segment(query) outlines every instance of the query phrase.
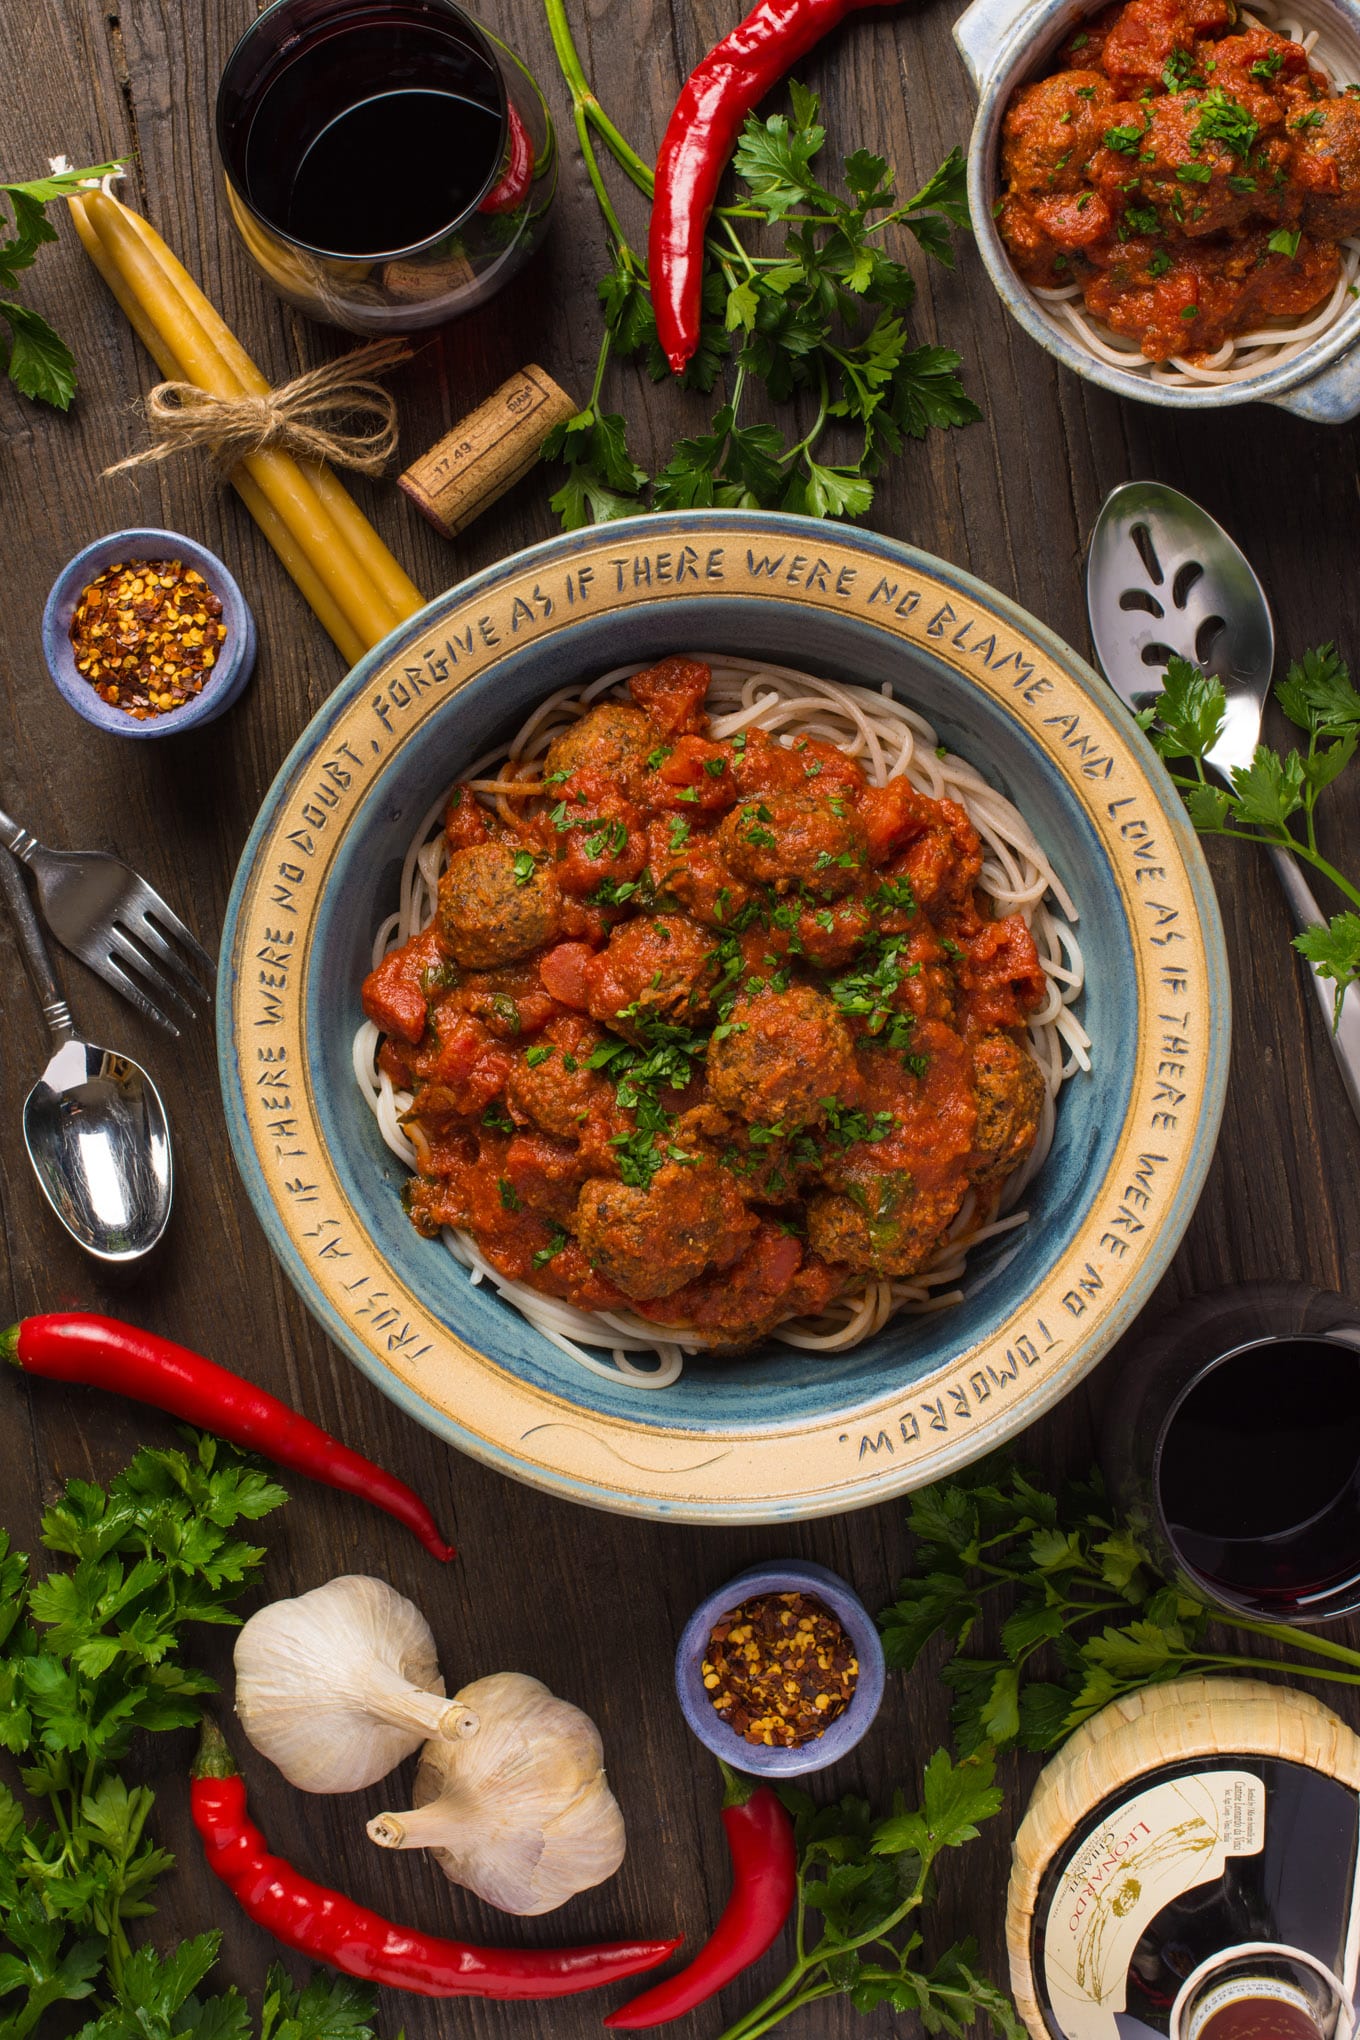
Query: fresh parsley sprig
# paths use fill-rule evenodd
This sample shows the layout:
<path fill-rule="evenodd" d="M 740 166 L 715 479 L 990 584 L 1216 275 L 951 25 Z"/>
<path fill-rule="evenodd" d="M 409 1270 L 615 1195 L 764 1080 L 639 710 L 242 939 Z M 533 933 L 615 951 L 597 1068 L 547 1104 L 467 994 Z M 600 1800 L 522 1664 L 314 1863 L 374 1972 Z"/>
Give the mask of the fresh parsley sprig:
<path fill-rule="evenodd" d="M 1169 661 L 1163 693 L 1136 718 L 1164 760 L 1189 760 L 1195 772 L 1171 771 L 1196 828 L 1201 834 L 1228 837 L 1283 848 L 1327 878 L 1351 905 L 1293 940 L 1319 977 L 1335 984 L 1337 1021 L 1347 986 L 1360 979 L 1360 890 L 1319 851 L 1315 812 L 1320 797 L 1350 762 L 1360 741 L 1360 695 L 1352 684 L 1346 664 L 1330 643 L 1304 653 L 1273 691 L 1284 714 L 1307 738 L 1306 749 L 1281 753 L 1264 744 L 1258 745 L 1250 765 L 1232 770 L 1229 788 L 1211 783 L 1205 769 L 1207 756 L 1222 735 L 1228 711 L 1223 684 L 1177 656 Z"/>
<path fill-rule="evenodd" d="M 967 424 L 982 415 L 959 379 L 960 356 L 945 347 L 911 344 L 905 317 L 916 296 L 915 278 L 883 245 L 893 229 L 906 228 L 926 255 L 952 268 L 951 229 L 968 225 L 963 158 L 957 147 L 920 191 L 900 201 L 887 161 L 860 148 L 844 159 L 842 193 L 818 169 L 826 138 L 815 93 L 790 83 L 791 114 L 747 119 L 733 163 L 746 192 L 738 204 L 717 208 L 708 237 L 701 341 L 681 380 L 685 388 L 719 397 L 706 430 L 679 439 L 655 477 L 649 477 L 628 448 L 626 420 L 601 406 L 610 361 L 640 358 L 658 382 L 670 373 L 656 338 L 645 261 L 629 241 L 609 193 L 596 151 L 597 138 L 644 198 L 652 199 L 653 173 L 605 113 L 590 86 L 567 21 L 565 0 L 544 0 L 555 49 L 572 98 L 574 125 L 608 236 L 611 268 L 598 287 L 605 326 L 588 404 L 548 436 L 543 455 L 564 462 L 568 477 L 551 500 L 566 529 L 635 513 L 702 506 L 783 508 L 831 518 L 864 516 L 884 462 L 931 428 Z M 768 420 L 750 420 L 743 408 L 757 387 L 779 406 L 801 397 L 814 415 L 809 430 L 794 438 Z M 854 434 L 852 458 L 827 458 L 826 438 L 837 429 Z"/>
<path fill-rule="evenodd" d="M 1115 1518 L 1097 1475 L 1054 1494 L 1007 1460 L 980 1463 L 961 1478 L 922 1490 L 912 1501 L 913 1568 L 879 1618 L 888 1663 L 909 1670 L 933 1638 L 942 1637 L 954 1652 L 940 1674 L 954 1692 L 953 1727 L 960 1750 L 1019 1743 L 1032 1750 L 1049 1750 L 1089 1716 L 1124 1693 L 1189 1674 L 1250 1670 L 1360 1685 L 1360 1653 L 1292 1626 L 1223 1615 L 1159 1576 L 1138 1528 Z M 1267 1638 L 1308 1656 L 1278 1662 L 1219 1645 L 1216 1634 L 1224 1629 Z M 962 1655 L 984 1628 L 997 1635 L 999 1648 Z"/>
<path fill-rule="evenodd" d="M 42 1520 L 42 1543 L 62 1561 L 41 1580 L 0 1531 L 0 1746 L 15 1760 L 26 1800 L 0 1784 L 0 2037 L 15 2040 L 49 2031 L 61 2008 L 84 2003 L 93 2013 L 74 2040 L 249 2040 L 254 2029 L 245 1999 L 233 1989 L 203 1997 L 200 1989 L 215 1962 L 220 1936 L 211 1932 L 179 1942 L 167 1955 L 131 1943 L 127 1925 L 153 1912 L 155 1887 L 174 1860 L 148 1832 L 154 1794 L 119 1770 L 138 1734 L 192 1726 L 215 1682 L 183 1659 L 188 1625 L 238 1622 L 232 1604 L 257 1577 L 264 1551 L 237 1533 L 279 1507 L 286 1494 L 265 1472 L 211 1437 L 191 1437 L 188 1450 L 142 1450 L 107 1487 L 73 1480 Z M 372 1994 L 344 1978 L 319 1977 L 300 1992 L 276 1969 L 267 1982 L 259 2040 L 370 2040 Z"/>
<path fill-rule="evenodd" d="M 76 389 L 76 366 L 72 353 L 41 314 L 14 298 L 23 272 L 32 267 L 39 247 L 58 238 L 43 209 L 47 204 L 70 195 L 122 167 L 117 162 L 61 172 L 23 183 L 0 183 L 0 193 L 8 203 L 13 227 L 0 212 L 0 231 L 10 230 L 0 245 L 0 317 L 8 328 L 8 339 L 0 335 L 0 351 L 10 380 L 24 395 L 63 410 L 68 408 Z"/>
<path fill-rule="evenodd" d="M 892 1813 L 875 1818 L 866 1802 L 850 1797 L 821 1808 L 797 1788 L 781 1787 L 781 1796 L 794 1816 L 799 1857 L 794 1962 L 780 1984 L 726 2030 L 721 2040 L 754 2040 L 797 2010 L 830 1997 L 846 1994 L 859 2012 L 883 2006 L 918 2014 L 927 2032 L 962 2037 L 984 2016 L 1003 2040 L 1023 2040 L 1024 2030 L 1007 1995 L 980 1973 L 972 1940 L 955 1944 L 930 1966 L 919 1963 L 918 1916 L 933 1891 L 932 1868 L 940 1856 L 971 1841 L 1002 1805 L 990 1753 L 977 1753 L 956 1763 L 941 1749 L 925 1765 L 919 1807 L 908 1812 L 899 1793 Z"/>

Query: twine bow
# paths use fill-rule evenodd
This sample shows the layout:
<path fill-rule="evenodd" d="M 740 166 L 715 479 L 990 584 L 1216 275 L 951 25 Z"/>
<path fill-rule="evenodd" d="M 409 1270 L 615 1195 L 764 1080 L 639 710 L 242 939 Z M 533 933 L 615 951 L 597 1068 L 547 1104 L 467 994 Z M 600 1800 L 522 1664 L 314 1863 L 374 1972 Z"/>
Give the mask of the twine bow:
<path fill-rule="evenodd" d="M 164 382 L 152 389 L 144 405 L 148 428 L 157 436 L 153 444 L 104 470 L 107 477 L 199 447 L 209 449 L 218 468 L 227 473 L 246 457 L 273 448 L 310 462 L 325 462 L 373 476 L 380 473 L 397 445 L 398 433 L 395 404 L 390 394 L 370 377 L 388 371 L 413 356 L 407 340 L 396 338 L 369 343 L 262 395 L 220 396 L 188 382 Z M 345 420 L 372 419 L 371 429 L 342 429 Z"/>

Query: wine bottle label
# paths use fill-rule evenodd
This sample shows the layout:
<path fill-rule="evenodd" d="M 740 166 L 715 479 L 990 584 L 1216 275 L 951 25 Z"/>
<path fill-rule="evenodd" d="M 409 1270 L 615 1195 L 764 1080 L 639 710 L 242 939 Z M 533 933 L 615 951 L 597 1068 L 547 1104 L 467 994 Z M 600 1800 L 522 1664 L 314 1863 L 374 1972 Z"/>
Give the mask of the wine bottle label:
<path fill-rule="evenodd" d="M 1046 1916 L 1043 1957 L 1045 1985 L 1053 2014 L 1067 2040 L 1120 2040 L 1115 2016 L 1126 2010 L 1128 1974 L 1137 1943 L 1160 1911 L 1188 1890 L 1219 1878 L 1229 1857 L 1258 1855 L 1264 1845 L 1266 1792 L 1262 1778 L 1244 1769 L 1222 1769 L 1161 1782 L 1134 1796 L 1083 1838 L 1068 1857 Z"/>
<path fill-rule="evenodd" d="M 1209 1988 L 1199 2000 L 1184 2030 L 1185 2040 L 1318 2040 L 1319 2028 L 1315 2007 L 1303 1990 L 1284 1979 L 1258 1975 L 1240 1975 Z"/>

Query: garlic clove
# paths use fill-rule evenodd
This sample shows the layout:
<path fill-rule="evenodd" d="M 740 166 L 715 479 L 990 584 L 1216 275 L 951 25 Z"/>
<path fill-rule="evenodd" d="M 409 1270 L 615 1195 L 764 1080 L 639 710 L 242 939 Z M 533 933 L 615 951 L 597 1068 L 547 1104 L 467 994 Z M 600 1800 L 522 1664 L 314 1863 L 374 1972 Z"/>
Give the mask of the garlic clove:
<path fill-rule="evenodd" d="M 524 1674 L 502 1673 L 475 1682 L 457 1693 L 453 1704 L 478 1723 L 473 1733 L 427 1742 L 416 1774 L 414 1810 L 381 1814 L 368 1824 L 369 1837 L 384 1848 L 429 1848 L 447 1876 L 507 1912 L 524 1915 L 546 1912 L 614 1874 L 626 1853 L 623 1817 L 605 1778 L 600 1733 L 588 1716 Z"/>
<path fill-rule="evenodd" d="M 464 1710 L 446 1699 L 433 1636 L 420 1610 L 381 1580 L 346 1574 L 296 1598 L 277 1601 L 258 1611 L 243 1627 L 235 1645 L 236 1710 L 248 1739 L 299 1789 L 317 1793 L 358 1790 L 383 1778 L 428 1737 L 458 1732 Z"/>

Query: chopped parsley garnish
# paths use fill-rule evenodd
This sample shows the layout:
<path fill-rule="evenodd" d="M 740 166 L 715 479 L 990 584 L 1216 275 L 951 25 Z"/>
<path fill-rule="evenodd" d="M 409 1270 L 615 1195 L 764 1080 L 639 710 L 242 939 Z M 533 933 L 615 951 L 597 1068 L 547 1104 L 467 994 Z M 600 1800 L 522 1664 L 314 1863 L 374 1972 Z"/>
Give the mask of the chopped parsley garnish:
<path fill-rule="evenodd" d="M 532 1069 L 538 1067 L 552 1056 L 554 1049 L 551 1044 L 537 1044 L 527 1049 L 525 1055 L 525 1061 L 528 1067 Z"/>
<path fill-rule="evenodd" d="M 709 777 L 717 778 L 724 774 L 726 766 L 726 760 L 720 757 L 706 759 L 702 768 Z"/>
<path fill-rule="evenodd" d="M 646 768 L 650 770 L 657 770 L 672 754 L 672 747 L 666 746 L 658 746 L 650 752 L 645 762 Z"/>
<path fill-rule="evenodd" d="M 1203 103 L 1198 121 L 1189 138 L 1191 148 L 1199 149 L 1209 140 L 1216 140 L 1242 159 L 1247 156 L 1259 133 L 1259 125 L 1247 110 L 1219 87 L 1213 87 Z"/>
<path fill-rule="evenodd" d="M 1155 278 L 1161 277 L 1170 271 L 1173 265 L 1171 255 L 1164 250 L 1157 250 L 1150 259 L 1147 266 L 1149 275 Z"/>
<path fill-rule="evenodd" d="M 540 1267 L 553 1259 L 568 1245 L 570 1236 L 560 1227 L 555 1227 L 549 1243 L 535 1252 L 532 1257 L 533 1266 Z"/>
<path fill-rule="evenodd" d="M 1283 54 L 1278 51 L 1272 51 L 1253 63 L 1250 68 L 1250 76 L 1263 84 L 1271 83 L 1283 67 Z"/>
<path fill-rule="evenodd" d="M 1147 129 L 1131 125 L 1114 126 L 1106 130 L 1103 139 L 1106 147 L 1119 153 L 1135 156 L 1138 152 Z"/>
<path fill-rule="evenodd" d="M 1324 115 L 1320 109 L 1315 108 L 1296 117 L 1290 124 L 1295 130 L 1302 131 L 1323 125 Z"/>
<path fill-rule="evenodd" d="M 536 861 L 533 852 L 526 850 L 516 853 L 513 862 L 513 871 L 516 885 L 522 887 L 528 885 L 535 875 Z"/>
<path fill-rule="evenodd" d="M 571 775 L 571 768 L 560 768 L 543 776 L 541 783 L 543 788 L 553 787 L 564 783 Z"/>
<path fill-rule="evenodd" d="M 1191 305 L 1182 309 L 1180 316 L 1183 322 L 1191 322 L 1199 316 L 1199 306 Z"/>
<path fill-rule="evenodd" d="M 1153 236 L 1159 231 L 1159 218 L 1155 209 L 1150 207 L 1127 205 L 1119 229 L 1119 238 L 1126 239 L 1135 236 Z"/>
<path fill-rule="evenodd" d="M 680 802 L 697 803 L 701 797 L 697 786 L 686 786 L 676 790 L 676 797 Z"/>
<path fill-rule="evenodd" d="M 671 819 L 669 848 L 672 853 L 677 852 L 685 845 L 691 835 L 691 824 L 681 816 Z"/>
<path fill-rule="evenodd" d="M 929 1057 L 921 1053 L 909 1053 L 903 1056 L 903 1064 L 910 1074 L 919 1079 L 924 1079 L 928 1072 L 929 1066 Z"/>
<path fill-rule="evenodd" d="M 1213 171 L 1209 163 L 1187 162 L 1176 166 L 1175 178 L 1182 183 L 1208 184 L 1212 179 Z"/>
<path fill-rule="evenodd" d="M 506 1178 L 502 1177 L 497 1179 L 501 1206 L 507 1211 L 514 1213 L 520 1212 L 523 1208 L 523 1202 L 511 1182 Z"/>
<path fill-rule="evenodd" d="M 905 876 L 883 879 L 870 898 L 870 906 L 878 911 L 902 911 L 914 914 L 917 904 L 910 880 Z"/>
<path fill-rule="evenodd" d="M 580 1065 L 576 1057 L 569 1052 L 563 1051 L 563 1068 L 572 1075 L 578 1072 Z"/>
<path fill-rule="evenodd" d="M 1240 195 L 1248 195 L 1254 193 L 1257 189 L 1257 182 L 1253 177 L 1238 175 L 1230 175 L 1227 180 L 1227 184 L 1232 191 Z"/>
<path fill-rule="evenodd" d="M 1282 228 L 1272 233 L 1267 244 L 1270 251 L 1281 254 L 1292 260 L 1296 257 L 1301 238 L 1301 230 Z"/>
<path fill-rule="evenodd" d="M 1075 89 L 1075 96 L 1090 101 L 1095 95 L 1095 88 L 1091 86 L 1080 86 Z"/>
<path fill-rule="evenodd" d="M 654 899 L 654 886 L 649 872 L 644 872 L 638 880 L 602 880 L 587 896 L 587 904 L 603 908 L 620 906 L 636 897 L 644 909 L 651 905 Z"/>
<path fill-rule="evenodd" d="M 920 964 L 904 965 L 901 959 L 902 941 L 884 943 L 875 962 L 830 982 L 826 988 L 831 998 L 844 1015 L 862 1020 L 867 1034 L 883 1040 L 890 1048 L 905 1048 L 909 1043 L 914 1025 L 914 1016 L 894 1011 L 891 1001 L 905 978 L 919 973 Z"/>
<path fill-rule="evenodd" d="M 514 999 L 505 993 L 495 993 L 491 1000 L 491 1008 L 495 1016 L 512 1035 L 518 1035 L 522 1028 L 522 1020 L 518 1005 Z"/>
<path fill-rule="evenodd" d="M 876 1144 L 886 1138 L 893 1126 L 893 1114 L 886 1110 L 877 1111 L 871 1120 L 861 1109 L 844 1107 L 832 1096 L 821 1100 L 826 1116 L 828 1136 L 838 1145 L 847 1146 L 859 1141 Z"/>
<path fill-rule="evenodd" d="M 1206 79 L 1195 69 L 1193 56 L 1188 50 L 1176 49 L 1171 52 L 1162 73 L 1162 81 L 1169 93 L 1177 94 L 1191 87 L 1203 89 Z"/>
<path fill-rule="evenodd" d="M 1090 39 L 1087 33 L 1083 32 L 1071 38 L 1069 47 L 1073 52 L 1086 47 Z"/>
<path fill-rule="evenodd" d="M 951 939 L 944 936 L 941 940 L 941 947 L 946 957 L 953 962 L 962 961 L 964 953 L 960 946 Z"/>
<path fill-rule="evenodd" d="M 592 829 L 592 833 L 583 838 L 583 848 L 590 859 L 597 860 L 607 855 L 619 857 L 627 847 L 628 833 L 626 825 L 620 820 L 610 822 L 597 822 Z"/>
<path fill-rule="evenodd" d="M 504 1107 L 499 1104 L 492 1104 L 485 1109 L 482 1116 L 481 1124 L 489 1130 L 511 1133 L 515 1131 L 514 1122 Z"/>
<path fill-rule="evenodd" d="M 730 739 L 734 751 L 740 755 L 744 753 L 747 747 L 748 733 L 742 730 Z"/>

